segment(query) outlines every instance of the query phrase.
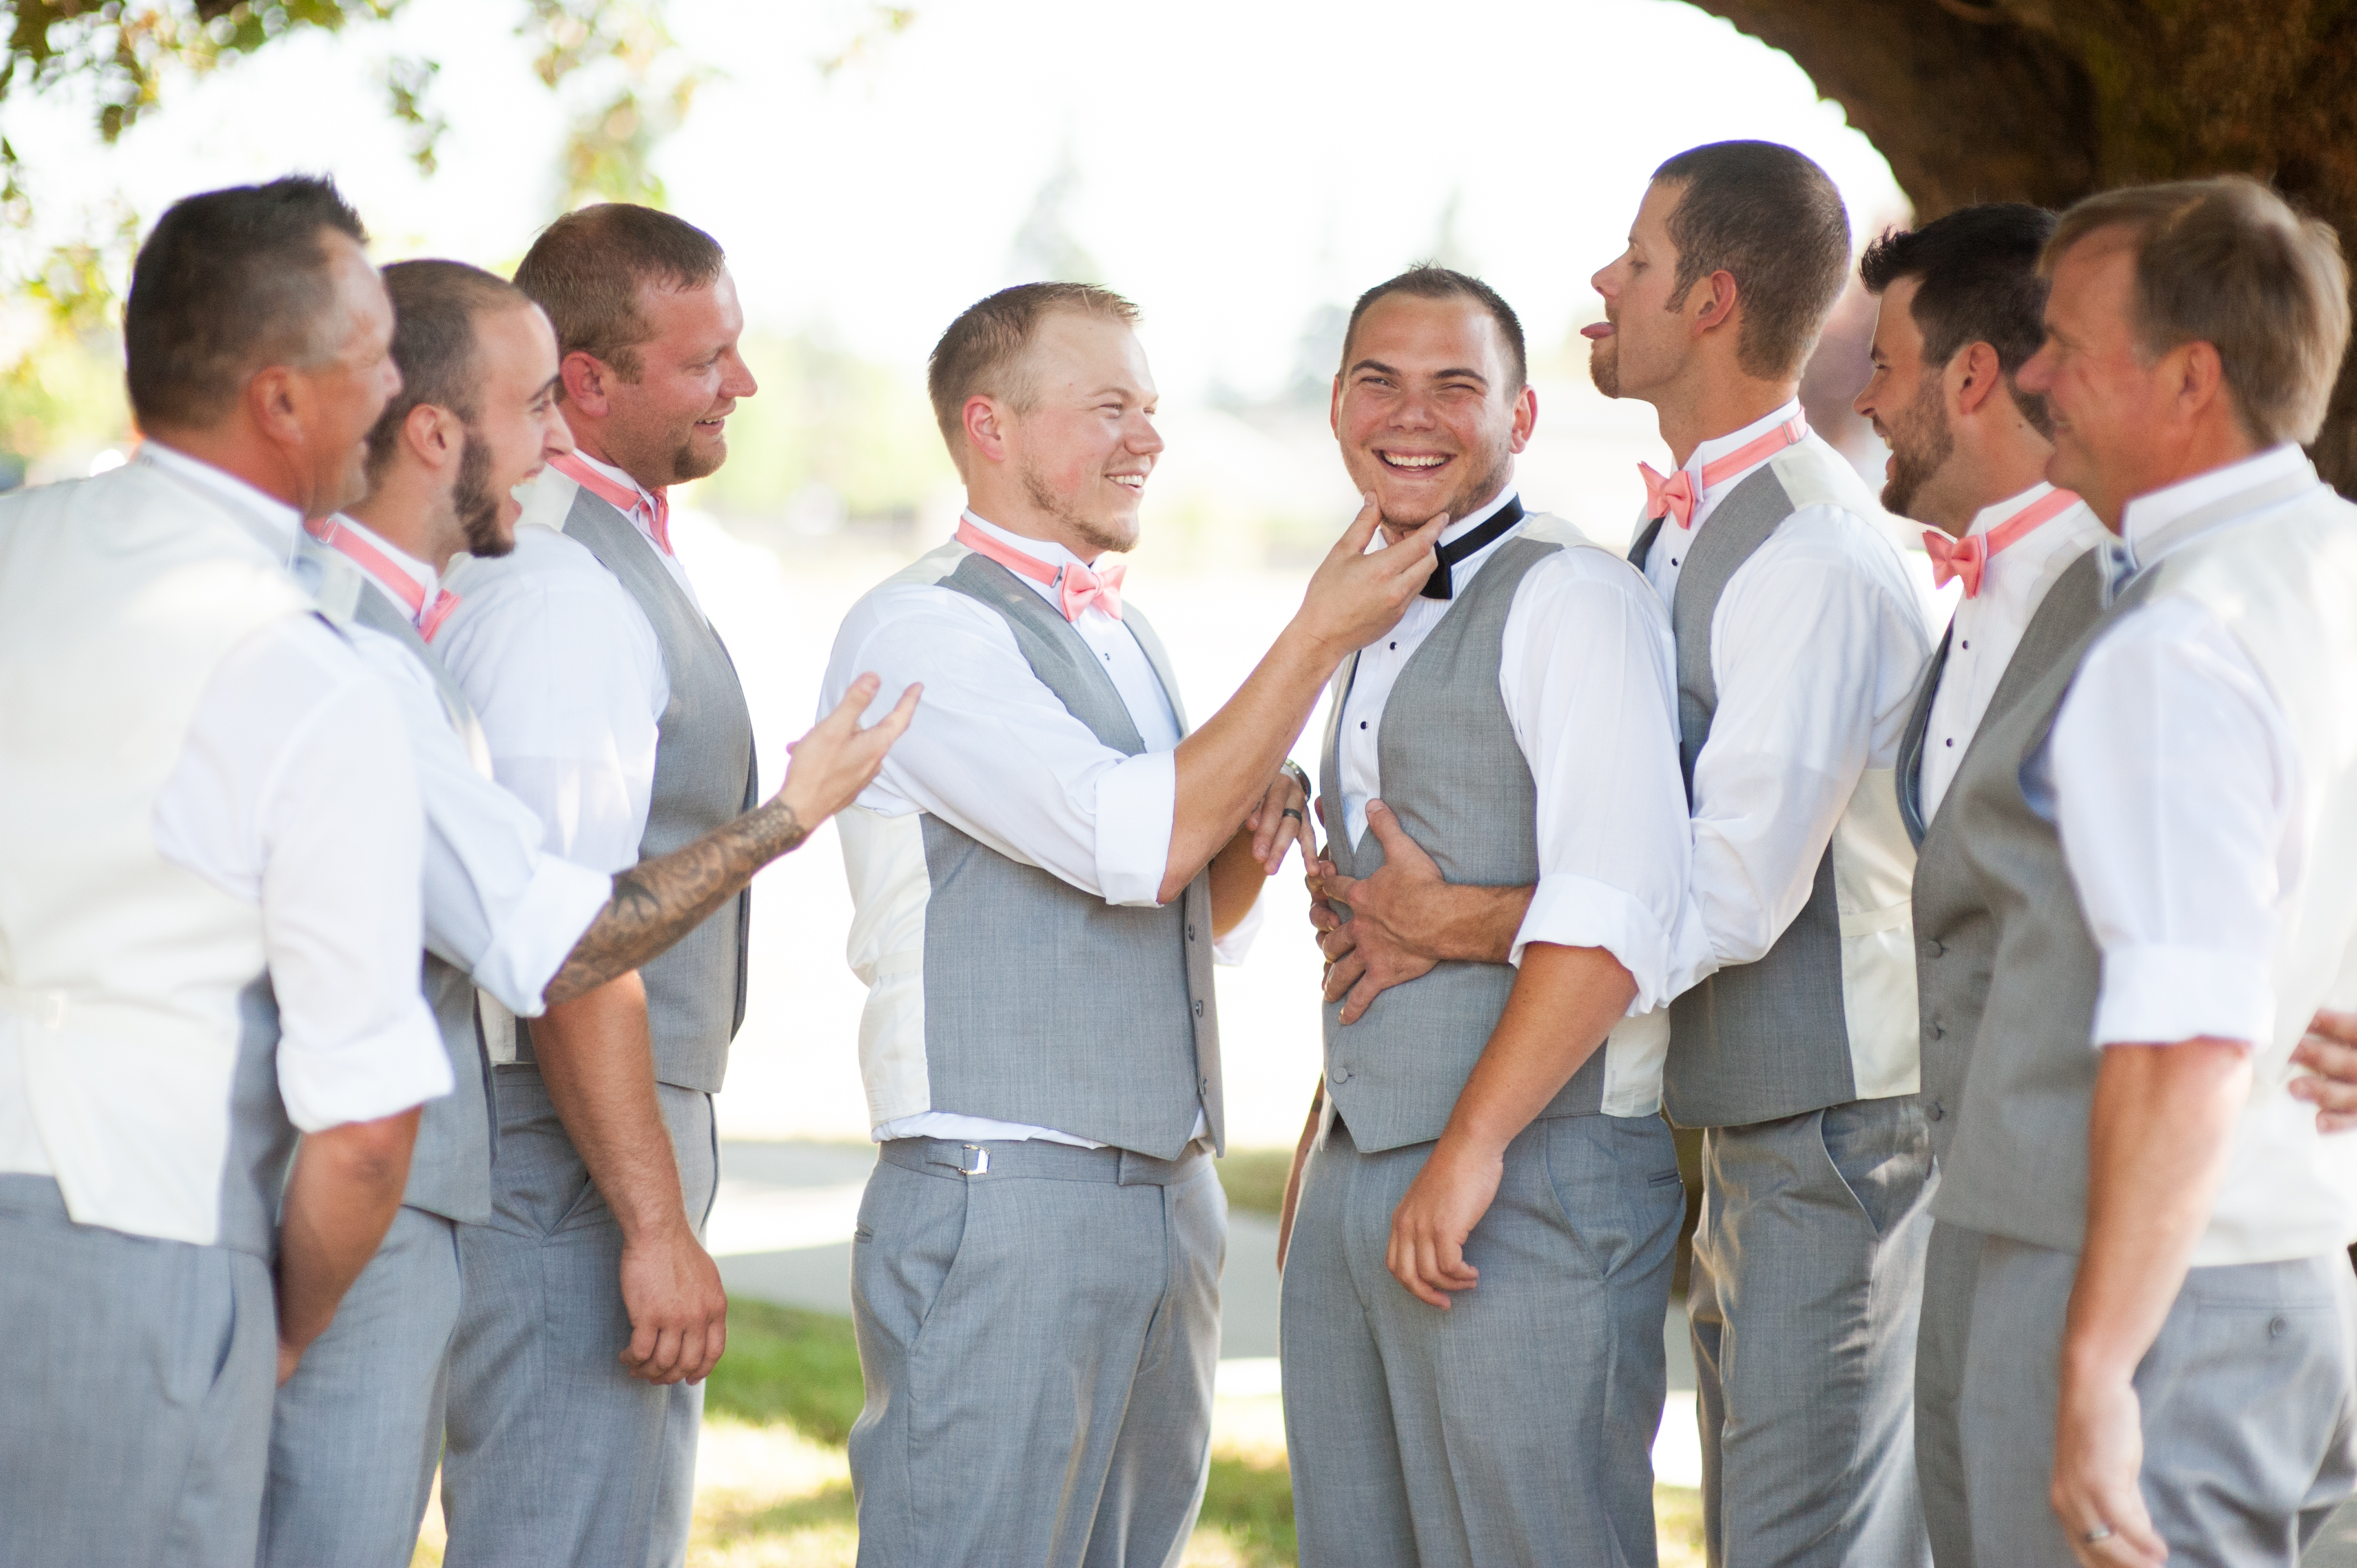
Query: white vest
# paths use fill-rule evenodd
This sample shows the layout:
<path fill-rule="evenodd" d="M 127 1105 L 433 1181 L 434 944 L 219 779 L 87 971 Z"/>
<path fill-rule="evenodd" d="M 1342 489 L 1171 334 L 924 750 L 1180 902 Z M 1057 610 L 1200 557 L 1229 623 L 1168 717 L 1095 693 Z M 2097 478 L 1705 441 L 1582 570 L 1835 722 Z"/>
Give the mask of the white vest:
<path fill-rule="evenodd" d="M 266 972 L 262 912 L 156 852 L 152 818 L 209 682 L 235 646 L 268 623 L 307 612 L 305 595 L 221 506 L 147 463 L 135 463 L 98 478 L 37 489 L 0 499 L 0 1172 L 53 1176 L 76 1222 L 194 1244 L 255 1246 L 246 1176 L 233 1141 L 245 995 Z"/>
<path fill-rule="evenodd" d="M 2215 614 L 2247 651 L 2283 708 L 2299 756 L 2308 851 L 2300 885 L 2287 890 L 2273 962 L 2277 1006 L 2275 1037 L 2256 1043 L 2253 1093 L 2238 1124 L 2221 1197 L 2192 1262 L 2206 1264 L 2306 1257 L 2331 1251 L 2357 1239 L 2357 1134 L 2320 1135 L 2314 1107 L 2289 1096 L 2290 1054 L 2318 1007 L 2357 1008 L 2357 506 L 2322 489 L 2275 516 L 2224 531 L 2161 561 L 2153 598 L 2190 597 Z"/>

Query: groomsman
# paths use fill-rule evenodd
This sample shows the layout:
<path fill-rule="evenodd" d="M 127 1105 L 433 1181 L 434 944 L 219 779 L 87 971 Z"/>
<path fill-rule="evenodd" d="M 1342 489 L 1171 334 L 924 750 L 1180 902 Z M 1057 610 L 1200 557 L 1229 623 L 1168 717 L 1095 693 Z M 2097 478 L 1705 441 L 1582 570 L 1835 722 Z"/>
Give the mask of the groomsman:
<path fill-rule="evenodd" d="M 102 478 L 16 492 L 0 505 L 0 1563 L 253 1564 L 274 1389 L 319 1337 L 398 1208 L 420 1104 L 450 1091 L 450 1065 L 416 986 L 422 814 L 395 700 L 286 574 L 301 521 L 358 496 L 366 433 L 400 382 L 386 351 L 393 319 L 355 215 L 326 180 L 294 178 L 188 198 L 164 214 L 136 256 L 124 320 L 128 393 L 146 442 L 134 462 Z"/>
<path fill-rule="evenodd" d="M 482 1000 L 500 1115 L 491 1220 L 459 1231 L 464 1300 L 453 1348 L 443 1487 L 452 1565 L 677 1563 L 685 1554 L 704 1379 L 725 1345 L 725 1293 L 699 1237 L 717 1181 L 712 1103 L 744 1005 L 748 893 L 739 893 L 655 960 L 519 1023 L 492 997 Z M 540 235 L 515 277 L 554 324 L 571 455 L 554 456 L 533 487 L 512 554 L 472 564 L 450 584 L 463 597 L 434 643 L 482 725 L 496 778 L 539 816 L 548 851 L 605 875 L 666 854 L 733 821 L 757 800 L 752 727 L 737 675 L 670 541 L 667 487 L 713 472 L 726 456 L 726 417 L 756 387 L 736 349 L 743 317 L 719 246 L 699 229 L 646 208 L 608 203 L 566 215 Z"/>
<path fill-rule="evenodd" d="M 477 1022 L 476 985 L 520 1015 L 533 1016 L 651 959 L 696 925 L 866 781 L 899 718 L 854 742 L 854 714 L 844 711 L 802 742 L 780 798 L 674 853 L 608 877 L 543 851 L 541 822 L 491 779 L 489 754 L 468 703 L 428 643 L 457 601 L 438 577 L 460 549 L 488 559 L 511 551 L 520 506 L 509 493 L 572 446 L 555 400 L 558 352 L 546 316 L 511 284 L 457 262 L 397 263 L 382 274 L 395 313 L 392 353 L 404 384 L 370 435 L 367 499 L 334 517 L 312 521 L 299 569 L 349 610 L 355 645 L 402 700 L 425 811 L 424 986 L 450 1056 L 457 1090 L 425 1108 L 402 1208 L 384 1240 L 275 1402 L 262 1563 L 406 1565 L 441 1454 L 449 1346 L 460 1303 L 459 1227 L 490 1220 L 493 1150 L 488 1063 Z"/>
<path fill-rule="evenodd" d="M 1963 864 L 1965 846 L 1943 804 L 1981 725 L 2005 714 L 2085 630 L 2101 608 L 2096 544 L 2104 530 L 2082 500 L 2042 477 L 2053 449 L 2045 402 L 2018 389 L 2017 375 L 2041 342 L 2045 285 L 2037 264 L 2055 216 L 2026 204 L 1991 204 L 1961 209 L 1915 231 L 1888 234 L 1867 249 L 1859 272 L 1881 305 L 1872 347 L 1873 375 L 1855 403 L 1891 448 L 1883 503 L 1891 512 L 1934 525 L 1924 536 L 1938 582 L 1960 585 L 1960 602 L 1918 691 L 1900 750 L 1897 784 L 1900 814 L 1918 850 L 1913 888 L 1924 1111 L 1935 1159 L 1945 1163 L 1964 1101 L 1965 1073 L 1994 956 L 1996 917 Z M 1956 1420 L 1980 1234 L 1944 1219 L 1934 1219 L 1926 1252 L 1915 1368 L 1915 1462 L 1937 1568 L 1971 1568 L 1972 1541 Z"/>
<path fill-rule="evenodd" d="M 1705 1128 L 1705 1196 L 1689 1303 L 1699 1381 L 1706 1550 L 1713 1563 L 1920 1563 L 1927 1555 L 1911 1453 L 1910 1380 L 1932 1161 L 1918 1091 L 1917 1027 L 1908 894 L 1913 854 L 1897 808 L 1894 768 L 1911 695 L 1930 649 L 1914 592 L 1874 502 L 1843 458 L 1807 431 L 1797 379 L 1848 270 L 1847 224 L 1837 190 L 1816 165 L 1780 145 L 1731 141 L 1681 153 L 1656 170 L 1622 256 L 1595 276 L 1609 319 L 1588 328 L 1598 390 L 1652 403 L 1679 467 L 1667 478 L 1644 468 L 1648 503 L 1631 555 L 1671 608 L 1693 859 L 1664 1069 L 1664 1109 L 1677 1124 Z M 1500 959 L 1533 890 L 1450 885 L 1421 856 L 1397 857 L 1355 892 L 1350 925 L 1321 936 L 1346 1023 L 1378 993 L 1440 961 Z"/>
<path fill-rule="evenodd" d="M 928 695 L 906 736 L 840 826 L 856 908 L 849 958 L 870 992 L 858 1045 L 880 1159 L 858 1216 L 851 1283 L 867 1403 L 849 1439 L 863 1563 L 1166 1564 L 1184 1551 L 1207 1476 L 1226 1203 L 1211 1165 L 1224 1133 L 1211 965 L 1215 942 L 1234 936 L 1301 822 L 1307 790 L 1282 765 L 1327 679 L 1347 655 L 1390 627 L 1433 571 L 1439 518 L 1369 555 L 1379 514 L 1372 500 L 1312 578 L 1302 608 L 1229 703 L 1190 734 L 1168 657 L 1107 556 L 1135 545 L 1143 490 L 1163 445 L 1152 424 L 1157 396 L 1125 299 L 1087 285 L 1037 283 L 985 297 L 951 324 L 931 358 L 931 402 L 969 502 L 952 538 L 857 601 L 837 635 L 824 700 L 840 701 L 858 669 L 879 671 L 885 693 L 921 681 Z"/>
<path fill-rule="evenodd" d="M 1966 867 L 1996 917 L 1995 957 L 1960 1124 L 1936 1202 L 1942 1219 L 1984 1233 L 1960 1412 L 1975 1558 L 2007 1564 L 2291 1563 L 2356 1477 L 2357 1293 L 2343 1248 L 2357 1232 L 2357 1146 L 2322 1137 L 2314 1112 L 2287 1090 L 2290 1052 L 2319 1004 L 2357 1002 L 2357 889 L 2342 873 L 2357 848 L 2357 510 L 2322 484 L 2298 447 L 2319 430 L 2350 329 L 2347 275 L 2332 231 L 2240 177 L 2110 191 L 2066 212 L 2045 251 L 2047 340 L 2018 377 L 2054 413 L 2053 480 L 2082 494 L 2106 527 L 2104 613 L 2009 713 L 1987 722 L 1950 792 Z"/>
<path fill-rule="evenodd" d="M 1669 979 L 1690 854 L 1676 745 L 1674 647 L 1667 614 L 1641 573 L 1555 518 L 1523 511 L 1512 468 L 1537 416 L 1518 318 L 1495 290 L 1466 274 L 1426 265 L 1374 286 L 1356 302 L 1334 386 L 1331 421 L 1353 480 L 1374 495 L 1392 539 L 1437 511 L 1448 515 L 1436 569 L 1396 627 L 1345 662 L 1336 679 L 1320 766 L 1329 897 L 1347 910 L 1357 876 L 1375 875 L 1394 848 L 1431 857 L 1452 882 L 1536 886 L 1505 962 L 1448 962 L 1383 994 L 1352 1025 L 1328 1004 L 1323 1127 L 1297 1184 L 1282 1302 L 1286 1424 L 1303 1563 L 1361 1568 L 1551 1563 L 1615 1568 L 1655 1556 L 1651 1449 L 1666 1387 L 1662 1330 L 1684 1202 L 1671 1133 L 1659 1115 Z"/>

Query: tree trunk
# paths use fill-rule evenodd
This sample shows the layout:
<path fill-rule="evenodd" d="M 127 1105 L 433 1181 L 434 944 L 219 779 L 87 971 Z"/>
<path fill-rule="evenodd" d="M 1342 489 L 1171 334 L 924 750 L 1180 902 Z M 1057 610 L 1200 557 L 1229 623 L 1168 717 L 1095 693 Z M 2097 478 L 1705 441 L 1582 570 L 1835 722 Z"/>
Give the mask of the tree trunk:
<path fill-rule="evenodd" d="M 2357 242 L 2357 0 L 1692 0 L 1792 58 L 1880 150 L 1922 220 L 1975 201 L 2017 199 L 2059 208 L 2095 190 L 2128 183 L 2244 171 L 2267 180 L 2298 206 L 2333 224 L 2353 255 Z M 2321 474 L 2345 494 L 2357 494 L 2357 364 L 2346 361 L 2323 428 L 2311 450 Z"/>

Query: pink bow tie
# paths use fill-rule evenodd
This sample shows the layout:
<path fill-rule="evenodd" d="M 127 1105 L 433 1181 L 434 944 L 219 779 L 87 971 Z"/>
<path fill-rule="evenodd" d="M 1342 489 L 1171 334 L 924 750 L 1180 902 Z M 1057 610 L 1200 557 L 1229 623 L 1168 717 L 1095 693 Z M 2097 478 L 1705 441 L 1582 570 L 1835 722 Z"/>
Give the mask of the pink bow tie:
<path fill-rule="evenodd" d="M 1647 493 L 1646 519 L 1672 517 L 1681 530 L 1689 528 L 1702 493 L 1768 456 L 1803 439 L 1809 432 L 1804 415 L 1795 415 L 1792 419 L 1701 468 L 1700 487 L 1684 467 L 1666 478 L 1643 462 L 1639 466 Z"/>
<path fill-rule="evenodd" d="M 1649 465 L 1640 462 L 1640 471 L 1646 491 L 1646 515 L 1648 519 L 1669 517 L 1682 529 L 1689 528 L 1696 499 L 1692 476 L 1682 467 L 1666 478 Z"/>
<path fill-rule="evenodd" d="M 430 643 L 439 628 L 461 602 L 460 597 L 446 589 L 437 591 L 429 606 L 424 587 L 386 556 L 334 518 L 307 520 L 304 528 L 316 539 L 346 555 L 405 606 L 423 639 Z"/>
<path fill-rule="evenodd" d="M 962 520 L 954 537 L 957 542 L 1015 573 L 1054 586 L 1060 607 L 1069 621 L 1075 621 L 1092 605 L 1117 620 L 1122 617 L 1121 587 L 1125 578 L 1126 565 L 1119 563 L 1098 570 L 1073 562 L 1056 569 L 1000 541 L 968 520 Z"/>
<path fill-rule="evenodd" d="M 1932 564 L 1935 587 L 1943 587 L 1949 581 L 1962 578 L 1965 598 L 1976 598 L 1991 558 L 2079 501 L 2077 494 L 2057 488 L 1997 526 L 1957 541 L 1941 531 L 1926 530 L 1922 540 Z"/>

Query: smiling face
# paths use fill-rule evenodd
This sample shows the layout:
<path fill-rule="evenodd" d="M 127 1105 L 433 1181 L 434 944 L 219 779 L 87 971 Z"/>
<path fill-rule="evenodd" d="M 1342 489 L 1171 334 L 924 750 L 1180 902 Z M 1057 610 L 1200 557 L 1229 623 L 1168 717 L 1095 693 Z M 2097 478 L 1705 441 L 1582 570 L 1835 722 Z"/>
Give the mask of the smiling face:
<path fill-rule="evenodd" d="M 1430 298 L 1397 292 L 1382 295 L 1362 314 L 1346 346 L 1346 361 L 1335 382 L 1329 416 L 1348 469 L 1360 490 L 1375 494 L 1386 533 L 1394 539 L 1442 512 L 1459 520 L 1493 499 L 1511 478 L 1512 459 L 1527 444 L 1535 418 L 1535 395 L 1518 381 L 1497 320 L 1480 300 L 1466 295 Z"/>
<path fill-rule="evenodd" d="M 1039 323 L 1017 375 L 1020 393 L 993 402 L 1012 469 L 1031 506 L 1060 527 L 1078 554 L 1128 551 L 1137 541 L 1143 490 L 1164 444 L 1152 424 L 1159 399 L 1142 346 L 1126 324 L 1096 315 L 1060 309 Z"/>
<path fill-rule="evenodd" d="M 758 384 L 737 351 L 745 320 L 730 274 L 724 268 L 709 285 L 685 289 L 642 283 L 639 312 L 654 331 L 635 349 L 640 371 L 635 381 L 611 376 L 606 384 L 612 412 L 601 434 L 608 459 L 651 489 L 716 472 L 726 459 L 725 422 L 738 399 L 755 394 Z"/>
<path fill-rule="evenodd" d="M 2046 475 L 2056 486 L 2077 491 L 2115 530 L 2126 500 L 2167 483 L 2178 431 L 2174 354 L 2145 358 L 2135 329 L 2136 252 L 2129 231 L 2098 230 L 2072 246 L 2054 264 L 2045 314 L 2047 338 L 2017 378 L 2024 391 L 2045 393 L 2053 422 L 2054 450 Z"/>
<path fill-rule="evenodd" d="M 537 306 L 527 304 L 479 315 L 474 322 L 476 366 L 479 375 L 474 418 L 466 428 L 467 447 L 452 501 L 469 553 L 479 556 L 503 556 L 514 548 L 514 529 L 523 509 L 510 492 L 540 473 L 549 458 L 570 451 L 573 444 L 558 403 L 557 342 L 544 313 Z"/>
<path fill-rule="evenodd" d="M 1943 366 L 1927 366 L 1923 359 L 1924 337 L 1911 312 L 1921 279 L 1904 276 L 1891 282 L 1882 295 L 1871 346 L 1872 375 L 1853 403 L 1889 448 L 1890 459 L 1881 499 L 1885 508 L 1896 515 L 1930 520 L 1920 503 L 1955 452 L 1955 444 L 1948 418 Z"/>
<path fill-rule="evenodd" d="M 1647 188 L 1623 252 L 1590 279 L 1605 303 L 1607 320 L 1581 329 L 1591 343 L 1591 379 L 1607 397 L 1644 398 L 1673 381 L 1688 365 L 1694 339 L 1674 289 L 1679 257 L 1669 233 L 1669 220 L 1685 189 L 1682 182 L 1656 181 Z"/>

